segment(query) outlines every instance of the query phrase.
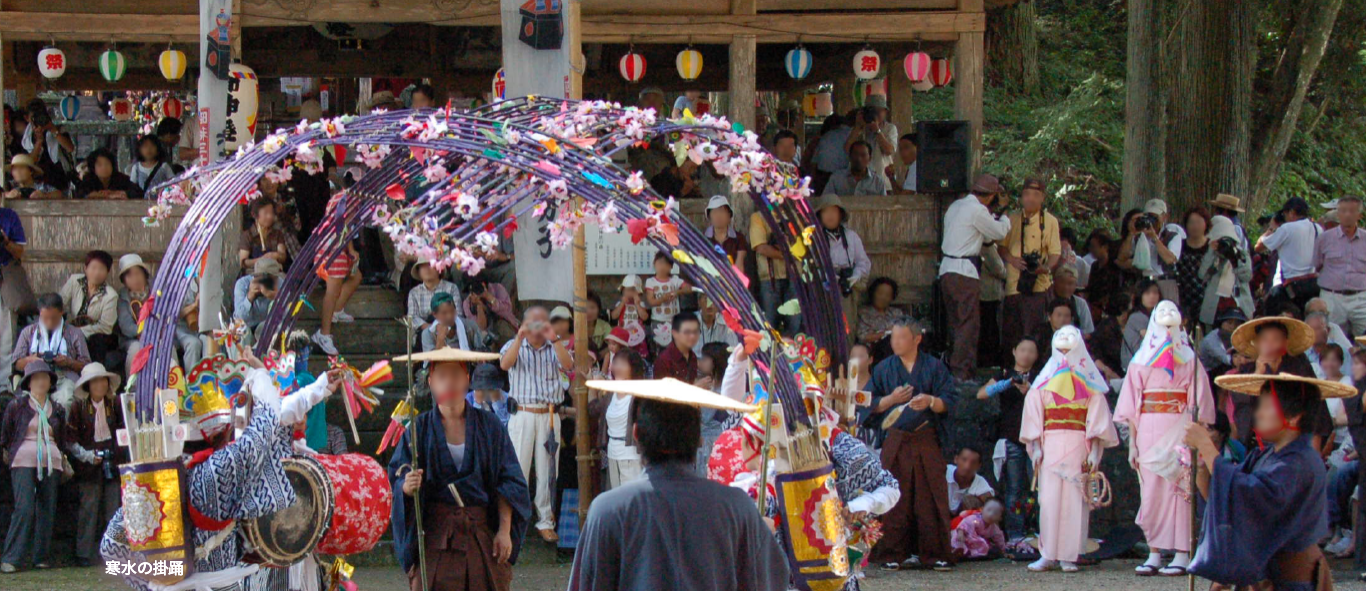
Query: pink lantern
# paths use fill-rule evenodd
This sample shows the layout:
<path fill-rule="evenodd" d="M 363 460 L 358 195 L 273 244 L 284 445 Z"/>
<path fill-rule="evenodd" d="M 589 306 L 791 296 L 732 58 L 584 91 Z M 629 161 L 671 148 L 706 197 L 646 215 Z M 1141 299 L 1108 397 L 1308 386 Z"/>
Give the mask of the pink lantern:
<path fill-rule="evenodd" d="M 619 62 L 619 72 L 624 79 L 631 83 L 639 82 L 643 78 L 646 67 L 646 61 L 642 55 L 631 50 L 621 58 Z"/>
<path fill-rule="evenodd" d="M 933 61 L 930 73 L 930 79 L 936 87 L 942 87 L 947 85 L 952 81 L 953 75 L 950 61 L 947 59 L 938 59 Z"/>
<path fill-rule="evenodd" d="M 861 80 L 869 80 L 877 77 L 881 69 L 881 59 L 878 53 L 870 47 L 865 47 L 864 49 L 856 53 L 853 59 L 852 66 L 856 77 Z"/>
<path fill-rule="evenodd" d="M 183 104 L 181 100 L 173 96 L 165 98 L 161 103 L 160 108 L 161 113 L 165 118 L 178 119 L 183 115 Z"/>
<path fill-rule="evenodd" d="M 904 70 L 909 80 L 914 83 L 925 80 L 928 76 L 931 68 L 932 60 L 928 54 L 921 52 L 915 52 L 907 55 L 904 61 Z"/>

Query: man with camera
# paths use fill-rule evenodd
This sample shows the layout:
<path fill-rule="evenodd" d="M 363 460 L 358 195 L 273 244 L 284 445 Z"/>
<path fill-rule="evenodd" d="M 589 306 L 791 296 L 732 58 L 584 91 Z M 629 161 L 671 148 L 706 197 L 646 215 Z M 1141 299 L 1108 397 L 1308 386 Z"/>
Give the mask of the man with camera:
<path fill-rule="evenodd" d="M 1117 265 L 1127 271 L 1134 271 L 1146 277 L 1161 280 L 1164 297 L 1174 299 L 1178 289 L 1174 280 L 1161 279 L 1166 275 L 1165 266 L 1174 266 L 1180 255 L 1180 249 L 1186 237 L 1184 229 L 1180 225 L 1167 223 L 1168 209 L 1165 201 L 1155 198 L 1146 202 L 1142 213 L 1131 219 L 1131 228 L 1125 229 L 1125 239 L 1121 245 Z"/>
<path fill-rule="evenodd" d="M 1279 310 L 1288 302 L 1293 302 L 1297 308 L 1303 310 L 1309 300 L 1319 296 L 1317 276 L 1314 266 L 1314 252 L 1317 239 L 1322 230 L 1310 216 L 1309 205 L 1303 198 L 1295 197 L 1288 200 L 1280 209 L 1285 221 L 1260 237 L 1253 249 L 1259 253 L 1276 252 L 1279 263 L 1279 283 L 1269 293 L 1266 304 L 1267 310 Z"/>
<path fill-rule="evenodd" d="M 1317 281 L 1323 298 L 1328 302 L 1331 322 L 1342 326 L 1350 335 L 1359 336 L 1366 332 L 1366 236 L 1362 235 L 1359 226 L 1363 200 L 1355 195 L 1339 198 L 1337 210 L 1338 227 L 1321 233 L 1317 240 L 1314 253 L 1314 267 L 1318 274 Z"/>
<path fill-rule="evenodd" d="M 250 331 L 249 336 L 254 334 L 257 327 L 267 319 L 271 306 L 275 299 L 278 291 L 278 278 L 282 271 L 280 263 L 272 258 L 261 258 L 256 261 L 251 275 L 246 275 L 238 279 L 234 286 L 234 308 L 233 317 L 242 320 Z M 326 353 L 335 355 L 335 350 Z"/>
<path fill-rule="evenodd" d="M 29 123 L 25 130 L 21 139 L 21 145 L 42 171 L 42 175 L 48 184 L 65 193 L 69 193 L 75 174 L 75 167 L 72 155 L 76 148 L 70 136 L 60 131 L 53 122 L 46 103 L 42 99 L 34 98 L 26 105 L 26 109 Z"/>
<path fill-rule="evenodd" d="M 10 362 L 13 369 L 21 375 L 28 364 L 38 361 L 46 363 L 57 375 L 57 382 L 54 386 L 52 399 L 66 408 L 70 406 L 81 371 L 91 360 L 84 335 L 80 329 L 64 321 L 65 305 L 60 296 L 54 293 L 38 295 L 37 302 L 39 310 L 38 321 L 22 330 L 14 347 Z"/>
<path fill-rule="evenodd" d="M 872 95 L 867 97 L 865 106 L 855 111 L 852 131 L 845 140 L 844 149 L 848 152 L 857 141 L 861 140 L 870 145 L 871 163 L 872 169 L 881 173 L 893 164 L 893 160 L 897 153 L 897 146 L 899 131 L 895 124 L 887 120 L 887 97 L 883 95 Z"/>
<path fill-rule="evenodd" d="M 996 177 L 984 174 L 975 179 L 970 193 L 952 203 L 945 213 L 943 237 L 941 247 L 943 256 L 939 268 L 938 275 L 952 342 L 950 365 L 955 375 L 961 379 L 970 379 L 976 367 L 980 325 L 981 274 L 983 246 L 1004 238 L 1011 228 L 1010 221 L 989 209 L 997 205 L 998 196 L 1004 191 Z"/>
<path fill-rule="evenodd" d="M 1007 266 L 1006 293 L 1003 308 L 1002 343 L 1016 343 L 1022 335 L 1035 333 L 1039 326 L 1047 321 L 1045 306 L 1052 283 L 1052 270 L 1056 268 L 1061 257 L 1060 224 L 1054 216 L 1043 210 L 1046 186 L 1041 179 L 1025 179 L 1020 196 L 1021 209 L 1009 214 L 1010 230 L 1000 242 L 998 249 Z"/>

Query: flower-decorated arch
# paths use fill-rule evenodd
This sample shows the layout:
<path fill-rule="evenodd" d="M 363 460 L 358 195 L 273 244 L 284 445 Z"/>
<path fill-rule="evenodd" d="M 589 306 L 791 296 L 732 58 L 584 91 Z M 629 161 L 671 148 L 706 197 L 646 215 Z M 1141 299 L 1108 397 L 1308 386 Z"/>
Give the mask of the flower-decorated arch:
<path fill-rule="evenodd" d="M 680 216 L 673 197 L 655 194 L 638 172 L 626 172 L 611 161 L 613 154 L 663 136 L 677 159 L 706 163 L 731 180 L 732 192 L 749 194 L 772 230 L 774 245 L 788 253 L 789 277 L 797 278 L 803 325 L 836 365 L 844 360 L 846 332 L 837 283 L 824 241 L 816 239 L 807 181 L 760 149 L 755 134 L 710 115 L 657 122 L 653 111 L 625 108 L 614 103 L 524 97 L 465 112 L 442 109 L 388 112 L 362 117 L 341 117 L 278 131 L 211 167 L 191 170 L 159 189 L 158 202 L 150 211 L 149 224 L 168 216 L 171 205 L 189 205 L 153 283 L 154 298 L 142 337 L 146 353 L 133 369 L 139 409 L 148 409 L 156 388 L 165 387 L 171 365 L 178 305 L 196 277 L 213 235 L 239 203 L 257 198 L 256 184 L 263 175 L 283 182 L 297 169 L 312 173 L 322 169 L 321 149 L 353 149 L 369 170 L 357 183 L 333 196 L 324 220 L 308 239 L 285 276 L 267 321 L 258 329 L 256 351 L 261 355 L 292 327 L 305 295 L 316 285 L 318 264 L 333 259 L 361 226 L 378 226 L 392 238 L 400 252 L 475 275 L 483 268 L 482 253 L 495 248 L 500 234 L 510 235 L 520 214 L 529 211 L 554 217 L 549 226 L 553 247 L 566 248 L 580 225 L 596 222 L 604 232 L 628 231 L 635 242 L 648 241 L 680 262 L 680 272 L 716 301 L 728 324 L 742 334 L 762 369 L 787 361 L 780 340 L 749 293 L 746 278 L 716 245 Z M 760 372 L 790 417 L 806 423 L 801 386 L 790 371 Z M 196 185 L 193 200 L 182 190 L 184 180 Z"/>

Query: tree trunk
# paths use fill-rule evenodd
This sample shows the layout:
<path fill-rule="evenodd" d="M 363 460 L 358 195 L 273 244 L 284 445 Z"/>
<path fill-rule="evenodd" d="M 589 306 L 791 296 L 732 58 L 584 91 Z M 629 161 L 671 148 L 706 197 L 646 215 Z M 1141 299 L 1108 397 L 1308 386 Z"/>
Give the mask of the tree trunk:
<path fill-rule="evenodd" d="M 1039 83 L 1037 14 L 1034 0 L 1023 0 L 993 14 L 988 20 L 989 42 L 989 58 L 995 71 L 1000 72 L 1004 81 L 1009 87 L 1031 95 L 1038 91 Z"/>
<path fill-rule="evenodd" d="M 1164 77 L 1171 87 L 1167 108 L 1168 134 L 1166 140 L 1166 200 L 1173 211 L 1184 211 L 1223 192 L 1246 197 L 1249 180 L 1250 129 L 1253 63 L 1256 53 L 1253 23 L 1254 8 L 1251 3 L 1238 0 L 1187 0 L 1175 3 Z"/>
<path fill-rule="evenodd" d="M 1343 0 L 1306 0 L 1293 30 L 1273 74 L 1267 110 L 1258 120 L 1257 138 L 1265 138 L 1257 147 L 1252 164 L 1254 192 L 1251 201 L 1253 207 L 1259 209 L 1265 205 L 1295 130 L 1310 86 L 1326 49 Z"/>
<path fill-rule="evenodd" d="M 1161 0 L 1128 0 L 1127 58 L 1126 65 L 1126 123 L 1124 152 L 1122 209 L 1126 210 L 1141 206 L 1144 200 L 1152 196 L 1165 194 L 1165 138 L 1166 122 L 1163 90 L 1166 86 L 1160 71 L 1164 64 L 1161 32 Z"/>

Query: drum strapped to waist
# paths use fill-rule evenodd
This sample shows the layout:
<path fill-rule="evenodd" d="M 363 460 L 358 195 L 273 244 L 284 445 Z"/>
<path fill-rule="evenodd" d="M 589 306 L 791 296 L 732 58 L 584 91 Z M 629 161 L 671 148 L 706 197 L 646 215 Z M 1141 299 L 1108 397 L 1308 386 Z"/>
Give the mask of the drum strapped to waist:
<path fill-rule="evenodd" d="M 313 551 L 325 534 L 332 518 L 336 498 L 333 482 L 317 459 L 305 456 L 294 456 L 282 460 L 286 476 L 296 495 L 296 502 L 285 509 L 260 517 L 242 521 L 242 531 L 249 548 L 245 561 L 272 567 L 286 567 L 298 561 Z"/>

